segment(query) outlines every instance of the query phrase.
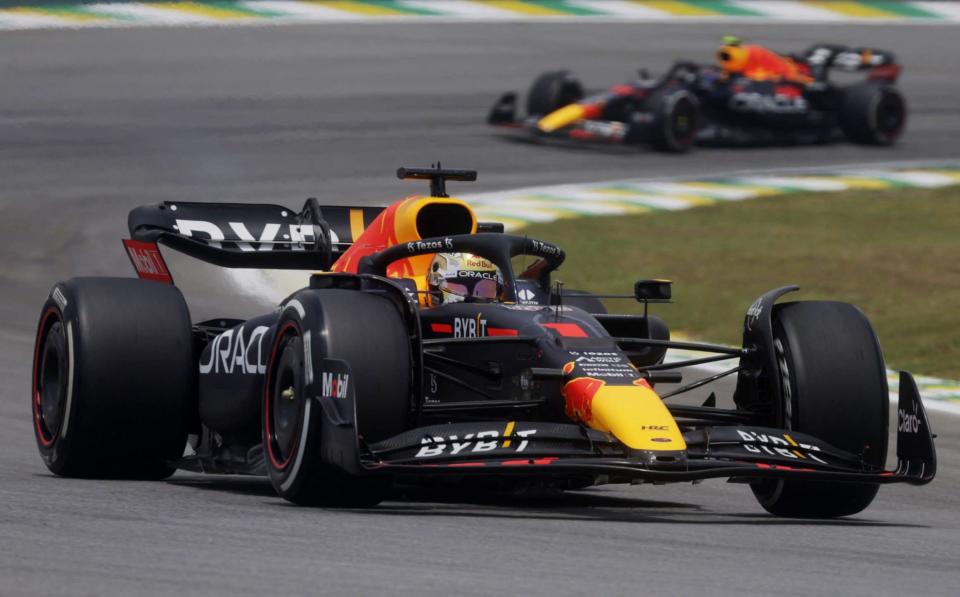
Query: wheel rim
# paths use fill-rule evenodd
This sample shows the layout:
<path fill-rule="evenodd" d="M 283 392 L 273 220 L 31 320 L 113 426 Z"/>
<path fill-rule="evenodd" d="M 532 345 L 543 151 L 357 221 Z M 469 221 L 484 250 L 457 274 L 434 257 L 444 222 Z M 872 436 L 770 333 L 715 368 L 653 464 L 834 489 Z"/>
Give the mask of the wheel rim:
<path fill-rule="evenodd" d="M 891 93 L 887 92 L 882 94 L 876 108 L 876 123 L 877 131 L 883 140 L 892 140 L 899 136 L 905 123 L 905 112 L 902 100 L 896 93 Z"/>
<path fill-rule="evenodd" d="M 285 470 L 297 448 L 298 432 L 303 403 L 302 396 L 302 364 L 298 356 L 299 349 L 294 341 L 300 336 L 299 331 L 291 321 L 281 329 L 276 340 L 271 358 L 270 377 L 267 381 L 264 415 L 266 448 L 269 460 L 276 469 Z"/>
<path fill-rule="evenodd" d="M 778 408 L 774 409 L 776 419 L 771 426 L 780 427 L 788 431 L 793 428 L 793 395 L 794 391 L 790 369 L 788 361 L 787 346 L 784 341 L 782 331 L 774 331 L 774 348 L 777 364 L 777 373 L 780 377 L 782 397 Z M 784 479 L 766 479 L 758 483 L 753 484 L 753 490 L 763 506 L 776 503 L 782 494 L 785 486 Z"/>
<path fill-rule="evenodd" d="M 62 320 L 55 309 L 49 309 L 41 322 L 34 368 L 34 414 L 35 426 L 39 440 L 44 447 L 51 447 L 59 436 L 63 426 L 68 386 L 68 356 L 66 337 Z"/>
<path fill-rule="evenodd" d="M 671 149 L 677 151 L 687 148 L 692 142 L 695 136 L 697 128 L 697 110 L 696 106 L 687 93 L 680 91 L 668 97 L 664 105 L 664 127 L 663 134 L 666 146 Z"/>
<path fill-rule="evenodd" d="M 676 104 L 672 120 L 673 135 L 680 145 L 685 145 L 691 141 L 696 130 L 696 114 L 693 104 L 685 98 L 681 98 Z"/>
<path fill-rule="evenodd" d="M 296 388 L 296 375 L 292 367 L 285 365 L 279 369 L 273 392 L 272 419 L 274 424 L 273 439 L 283 462 L 287 461 L 292 453 L 295 441 L 299 406 L 299 398 Z M 290 350 L 289 345 L 286 350 Z"/>

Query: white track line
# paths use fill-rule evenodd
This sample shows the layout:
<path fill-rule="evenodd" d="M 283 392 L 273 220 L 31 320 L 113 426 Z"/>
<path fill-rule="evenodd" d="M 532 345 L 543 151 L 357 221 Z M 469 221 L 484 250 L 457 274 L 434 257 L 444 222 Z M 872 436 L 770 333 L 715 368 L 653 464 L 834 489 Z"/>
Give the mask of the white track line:
<path fill-rule="evenodd" d="M 178 25 L 217 24 L 222 22 L 221 20 L 185 11 L 181 11 L 170 8 L 164 8 L 159 5 L 150 5 L 139 3 L 99 3 L 86 6 L 88 10 L 107 16 L 113 15 L 133 19 L 129 23 L 121 21 L 117 23 L 108 23 L 112 25 L 132 25 L 155 24 Z"/>
<path fill-rule="evenodd" d="M 938 1 L 919 1 L 911 3 L 929 12 L 943 16 L 947 19 L 956 21 L 960 20 L 960 3 L 956 2 Z"/>
<path fill-rule="evenodd" d="M 759 176 L 757 177 L 750 177 L 738 178 L 738 180 L 752 184 L 780 187 L 789 187 L 816 192 L 833 192 L 846 190 L 847 186 L 840 182 L 817 179 L 803 178 L 799 177 Z"/>
<path fill-rule="evenodd" d="M 916 187 L 935 188 L 953 185 L 959 182 L 950 176 L 942 174 L 927 172 L 919 172 L 905 171 L 893 172 L 878 170 L 859 170 L 857 171 L 843 172 L 855 176 L 861 176 L 867 178 L 878 178 L 905 183 Z"/>
<path fill-rule="evenodd" d="M 315 21 L 321 22 L 328 21 L 350 21 L 359 18 L 356 14 L 338 10 L 317 4 L 285 0 L 257 0 L 241 2 L 239 4 L 253 10 L 264 10 L 274 12 L 291 17 L 296 17 L 300 22 Z M 268 22 L 272 19 L 267 18 Z"/>
<path fill-rule="evenodd" d="M 665 20 L 678 18 L 669 13 L 647 6 L 624 0 L 570 0 L 567 4 L 595 10 L 615 16 L 630 19 L 661 19 Z"/>
<path fill-rule="evenodd" d="M 488 5 L 464 0 L 404 0 L 403 5 L 434 11 L 447 16 L 460 17 L 466 19 L 490 19 L 494 20 L 513 19 L 518 18 L 518 13 Z"/>
<path fill-rule="evenodd" d="M 0 29 L 11 29 L 62 28 L 80 27 L 85 25 L 80 21 L 52 16 L 30 13 L 1 12 L 0 15 Z"/>
<path fill-rule="evenodd" d="M 798 20 L 821 21 L 846 21 L 851 20 L 842 15 L 825 9 L 796 2 L 773 0 L 758 2 L 740 0 L 732 4 L 772 17 L 788 21 Z"/>

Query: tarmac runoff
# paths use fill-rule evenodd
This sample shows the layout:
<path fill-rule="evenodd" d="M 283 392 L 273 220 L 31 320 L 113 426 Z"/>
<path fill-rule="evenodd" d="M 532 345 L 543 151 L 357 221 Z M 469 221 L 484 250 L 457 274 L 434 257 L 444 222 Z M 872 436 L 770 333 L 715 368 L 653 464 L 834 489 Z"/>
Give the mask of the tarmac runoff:
<path fill-rule="evenodd" d="M 503 221 L 508 229 L 516 231 L 533 222 L 547 222 L 563 218 L 632 214 L 682 210 L 719 204 L 723 202 L 770 198 L 794 193 L 835 192 L 859 189 L 934 188 L 960 184 L 960 163 L 879 168 L 874 165 L 866 167 L 850 167 L 833 171 L 809 170 L 769 173 L 745 173 L 728 177 L 685 180 L 632 179 L 598 183 L 533 187 L 509 191 L 461 196 L 473 206 L 480 221 Z M 915 377 L 926 407 L 930 410 L 960 415 L 960 382 L 924 376 Z M 899 384 L 899 372 L 887 370 L 891 402 L 896 404 Z M 666 359 L 673 362 L 704 356 L 691 351 L 670 350 Z M 722 372 L 733 366 L 732 362 L 703 365 L 704 371 L 711 374 Z"/>
<path fill-rule="evenodd" d="M 940 24 L 960 24 L 960 6 L 949 2 L 873 0 L 837 2 L 806 0 L 438 0 L 203 0 L 199 1 L 98 2 L 94 1 L 54 2 L 0 2 L 0 29 L 46 29 L 100 27 L 165 26 L 272 25 L 294 23 L 393 22 L 428 20 L 468 22 L 546 21 L 580 20 L 593 22 L 616 21 L 656 22 L 681 20 L 704 22 L 797 22 L 823 24 L 873 23 Z"/>

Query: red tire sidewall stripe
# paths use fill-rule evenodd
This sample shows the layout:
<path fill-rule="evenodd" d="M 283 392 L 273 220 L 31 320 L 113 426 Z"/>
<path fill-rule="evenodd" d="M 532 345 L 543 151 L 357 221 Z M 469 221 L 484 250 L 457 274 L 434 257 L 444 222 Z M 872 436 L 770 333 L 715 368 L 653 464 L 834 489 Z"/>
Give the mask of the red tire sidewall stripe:
<path fill-rule="evenodd" d="M 59 436 L 59 432 L 48 439 L 41 424 L 40 404 L 41 400 L 38 377 L 41 345 L 41 341 L 45 339 L 49 328 L 47 324 L 51 317 L 56 317 L 63 326 L 63 316 L 56 307 L 50 306 L 43 314 L 38 330 L 34 354 L 32 383 L 33 405 L 33 415 L 36 434 L 38 439 L 43 447 L 49 449 L 55 444 Z M 68 355 L 68 368 L 70 355 Z M 69 412 L 64 414 L 69 416 Z"/>
<path fill-rule="evenodd" d="M 264 404 L 264 413 L 265 439 L 267 455 L 272 465 L 279 471 L 284 471 L 298 447 L 299 439 L 296 439 L 289 454 L 283 461 L 279 461 L 273 452 L 273 441 L 271 423 L 273 382 L 276 357 L 277 352 L 285 336 L 290 329 L 294 330 L 298 336 L 303 336 L 296 321 L 288 321 L 279 329 L 272 349 L 265 383 Z"/>

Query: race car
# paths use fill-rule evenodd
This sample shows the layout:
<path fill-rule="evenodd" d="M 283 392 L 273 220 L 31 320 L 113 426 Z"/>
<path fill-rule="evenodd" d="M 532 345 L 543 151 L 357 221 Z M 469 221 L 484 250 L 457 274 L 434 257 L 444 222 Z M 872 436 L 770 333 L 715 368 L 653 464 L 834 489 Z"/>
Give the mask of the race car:
<path fill-rule="evenodd" d="M 886 470 L 889 398 L 881 347 L 864 313 L 849 304 L 826 301 L 776 302 L 795 285 L 769 291 L 748 307 L 740 347 L 671 340 L 669 327 L 649 309 L 672 298 L 671 281 L 639 279 L 625 295 L 608 296 L 564 289 L 554 278 L 566 255 L 555 243 L 504 233 L 500 224 L 478 221 L 470 205 L 445 193 L 447 180 L 475 180 L 476 171 L 401 167 L 398 177 L 430 180 L 431 194 L 404 198 L 385 208 L 326 206 L 311 198 L 299 212 L 275 205 L 169 202 L 132 209 L 125 247 L 138 278 L 75 278 L 55 283 L 40 312 L 33 364 L 32 409 L 37 446 L 49 470 L 63 477 L 164 479 L 178 469 L 203 473 L 268 475 L 277 494 L 298 505 L 374 506 L 397 484 L 477 483 L 505 488 L 582 489 L 596 484 L 689 482 L 718 477 L 748 484 L 765 510 L 788 517 L 834 517 L 854 514 L 869 506 L 882 483 L 928 484 L 937 473 L 933 436 L 913 377 L 901 373 L 897 425 L 897 467 Z M 737 376 L 733 394 L 684 405 L 671 399 L 727 376 Z M 609 314 L 602 299 L 641 301 L 643 314 Z M 683 377 L 700 365 L 730 360 L 729 370 L 684 383 Z M 678 361 L 664 359 L 669 349 L 699 350 L 704 356 Z"/>
<path fill-rule="evenodd" d="M 745 45 L 735 39 L 727 39 L 718 52 L 716 66 L 678 60 L 660 79 L 652 79 L 642 70 L 638 80 L 588 94 L 576 75 L 566 70 L 544 72 L 534 81 L 526 97 L 526 117 L 517 118 L 517 93 L 503 93 L 488 115 L 488 122 L 507 132 L 538 141 L 557 140 L 592 141 L 631 145 L 648 145 L 661 151 L 686 152 L 693 144 L 736 145 L 823 143 L 841 136 L 857 144 L 891 145 L 901 136 L 906 122 L 906 101 L 896 85 L 901 69 L 891 51 L 824 44 L 814 45 L 798 56 L 783 56 L 758 45 Z M 840 84 L 830 79 L 837 72 L 848 78 L 854 73 L 867 73 L 866 80 Z"/>

